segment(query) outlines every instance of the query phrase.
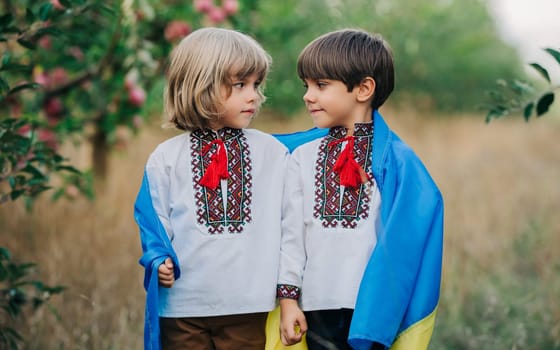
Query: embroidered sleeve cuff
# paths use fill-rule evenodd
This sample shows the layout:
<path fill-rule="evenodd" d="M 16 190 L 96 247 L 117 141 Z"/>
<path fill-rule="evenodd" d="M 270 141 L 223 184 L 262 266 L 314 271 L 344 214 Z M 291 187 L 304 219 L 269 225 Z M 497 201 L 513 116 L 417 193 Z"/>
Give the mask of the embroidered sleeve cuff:
<path fill-rule="evenodd" d="M 300 297 L 301 292 L 300 288 L 292 285 L 283 284 L 279 284 L 278 286 L 277 284 L 277 297 L 280 298 L 286 298 L 298 300 Z"/>

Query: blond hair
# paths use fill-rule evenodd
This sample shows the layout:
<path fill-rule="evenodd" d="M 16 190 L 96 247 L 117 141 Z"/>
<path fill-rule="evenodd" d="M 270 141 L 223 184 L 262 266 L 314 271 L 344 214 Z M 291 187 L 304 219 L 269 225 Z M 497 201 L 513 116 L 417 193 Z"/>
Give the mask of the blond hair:
<path fill-rule="evenodd" d="M 253 39 L 247 35 L 233 30 L 217 28 L 203 28 L 193 32 L 183 39 L 173 51 L 167 74 L 167 84 L 164 94 L 164 112 L 167 119 L 177 128 L 183 130 L 205 129 L 210 127 L 210 123 L 221 117 L 223 101 L 221 87 L 226 86 L 230 95 L 232 79 L 242 79 L 253 74 L 257 74 L 261 83 L 258 90 L 258 107 L 265 99 L 262 89 L 263 84 L 270 67 L 271 59 L 264 49 Z"/>

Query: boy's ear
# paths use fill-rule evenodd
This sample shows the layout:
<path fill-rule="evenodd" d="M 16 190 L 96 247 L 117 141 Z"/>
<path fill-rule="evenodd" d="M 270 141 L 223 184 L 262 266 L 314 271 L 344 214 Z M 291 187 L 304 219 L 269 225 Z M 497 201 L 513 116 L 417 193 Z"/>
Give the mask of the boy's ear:
<path fill-rule="evenodd" d="M 375 80 L 373 78 L 368 76 L 362 80 L 358 86 L 358 91 L 357 98 L 359 102 L 366 102 L 370 100 L 373 96 L 375 92 L 376 84 Z"/>

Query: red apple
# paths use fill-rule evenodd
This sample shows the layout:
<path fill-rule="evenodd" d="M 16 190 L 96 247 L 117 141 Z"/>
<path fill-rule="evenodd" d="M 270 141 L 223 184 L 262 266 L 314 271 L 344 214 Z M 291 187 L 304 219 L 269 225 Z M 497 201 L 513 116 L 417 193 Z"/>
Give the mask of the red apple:
<path fill-rule="evenodd" d="M 44 110 L 47 116 L 47 118 L 49 122 L 49 124 L 56 124 L 60 118 L 64 110 L 64 107 L 62 101 L 58 98 L 54 97 L 56 98 L 51 98 L 46 101 L 43 107 Z"/>
<path fill-rule="evenodd" d="M 237 13 L 239 9 L 239 4 L 237 0 L 224 0 L 222 3 L 222 7 L 226 14 L 228 15 L 232 15 Z"/>
<path fill-rule="evenodd" d="M 143 105 L 145 101 L 146 97 L 146 93 L 145 92 L 141 87 L 137 86 L 133 86 L 129 91 L 128 100 L 131 104 L 137 107 L 139 107 Z"/>
<path fill-rule="evenodd" d="M 204 13 L 209 11 L 213 6 L 213 1 L 211 0 L 194 0 L 194 7 L 197 12 L 200 12 Z"/>
<path fill-rule="evenodd" d="M 226 17 L 226 14 L 224 10 L 220 7 L 213 7 L 208 11 L 207 16 L 210 21 L 214 23 L 220 23 L 224 21 Z"/>
<path fill-rule="evenodd" d="M 53 149 L 56 149 L 58 145 L 56 135 L 52 130 L 46 129 L 42 129 L 38 131 L 38 140 L 43 142 L 49 147 Z"/>
<path fill-rule="evenodd" d="M 183 21 L 176 20 L 169 22 L 165 28 L 164 35 L 165 39 L 169 42 L 173 42 L 181 39 L 188 35 L 191 31 L 191 28 L 189 24 Z"/>
<path fill-rule="evenodd" d="M 50 2 L 53 6 L 55 8 L 59 10 L 63 10 L 65 7 L 61 4 L 60 4 L 59 0 L 51 0 Z"/>

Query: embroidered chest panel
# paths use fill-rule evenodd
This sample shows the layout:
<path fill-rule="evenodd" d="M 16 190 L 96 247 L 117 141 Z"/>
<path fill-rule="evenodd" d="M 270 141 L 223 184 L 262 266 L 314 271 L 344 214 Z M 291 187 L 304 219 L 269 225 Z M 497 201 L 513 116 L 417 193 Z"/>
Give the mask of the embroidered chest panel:
<path fill-rule="evenodd" d="M 346 129 L 341 127 L 331 128 L 328 134 L 320 143 L 315 169 L 315 196 L 314 217 L 321 220 L 324 228 L 334 228 L 340 225 L 344 228 L 355 228 L 359 220 L 366 219 L 369 215 L 372 182 L 367 182 L 355 188 L 344 187 L 342 192 L 338 175 L 333 169 L 338 158 L 345 146 L 341 143 L 328 146 L 333 142 L 346 136 Z M 354 135 L 355 139 L 354 152 L 354 159 L 364 170 L 369 179 L 373 179 L 371 160 L 373 128 L 371 123 L 355 124 Z"/>
<path fill-rule="evenodd" d="M 249 147 L 245 136 L 240 129 L 223 128 L 217 131 L 217 134 L 209 130 L 196 130 L 191 133 L 191 151 L 193 182 L 198 224 L 206 226 L 210 234 L 222 233 L 226 232 L 235 233 L 243 232 L 244 225 L 251 222 L 252 178 L 251 172 L 252 168 Z M 227 153 L 229 177 L 225 180 L 227 184 L 225 194 L 221 185 L 213 189 L 200 185 L 200 181 L 211 160 L 213 154 L 218 150 L 213 146 L 209 151 L 203 154 L 204 147 L 219 137 L 224 143 Z"/>

